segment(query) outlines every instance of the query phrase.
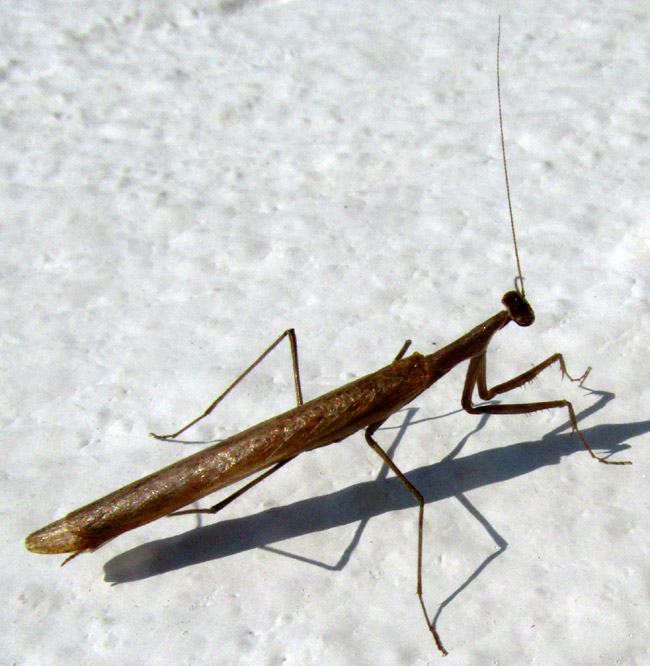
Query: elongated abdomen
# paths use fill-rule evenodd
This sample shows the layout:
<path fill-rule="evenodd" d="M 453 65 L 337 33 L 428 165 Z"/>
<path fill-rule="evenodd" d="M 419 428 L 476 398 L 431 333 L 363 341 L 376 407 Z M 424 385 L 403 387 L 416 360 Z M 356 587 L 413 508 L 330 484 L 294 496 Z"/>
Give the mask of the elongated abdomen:
<path fill-rule="evenodd" d="M 30 552 L 50 554 L 93 550 L 120 534 L 172 513 L 218 490 L 298 454 L 341 440 L 360 429 L 384 419 L 426 389 L 434 379 L 423 356 L 414 354 L 380 370 L 255 426 L 130 484 L 74 511 L 28 536 L 25 545 Z"/>

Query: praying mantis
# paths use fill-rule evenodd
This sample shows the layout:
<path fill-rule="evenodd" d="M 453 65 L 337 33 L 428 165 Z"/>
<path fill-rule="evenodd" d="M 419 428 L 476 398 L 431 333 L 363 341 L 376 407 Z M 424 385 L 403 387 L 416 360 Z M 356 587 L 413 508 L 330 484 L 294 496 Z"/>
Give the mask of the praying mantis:
<path fill-rule="evenodd" d="M 430 621 L 423 597 L 422 571 L 423 551 L 424 498 L 373 437 L 385 420 L 412 401 L 461 363 L 469 361 L 461 402 L 462 407 L 471 414 L 526 414 L 549 409 L 566 409 L 573 431 L 593 458 L 606 465 L 627 465 L 630 461 L 612 461 L 596 455 L 580 432 L 572 403 L 563 399 L 515 404 L 474 404 L 475 390 L 483 402 L 530 382 L 551 365 L 557 364 L 562 374 L 574 382 L 583 382 L 591 369 L 575 378 L 569 374 L 562 354 L 556 353 L 510 380 L 489 388 L 486 375 L 486 353 L 493 336 L 511 322 L 523 327 L 531 326 L 536 317 L 526 298 L 513 218 L 503 130 L 499 62 L 500 22 L 497 43 L 497 85 L 502 153 L 511 228 L 518 275 L 514 290 L 506 292 L 502 299 L 504 308 L 456 340 L 432 354 L 425 355 L 415 352 L 406 356 L 411 341 L 406 341 L 392 362 L 380 369 L 308 402 L 303 401 L 299 367 L 297 338 L 294 329 L 286 330 L 197 418 L 170 435 L 152 435 L 163 440 L 172 440 L 209 415 L 234 387 L 286 338 L 290 346 L 297 406 L 117 490 L 30 534 L 26 539 L 26 547 L 30 552 L 48 554 L 71 553 L 64 564 L 81 553 L 94 550 L 123 533 L 165 516 L 192 513 L 216 513 L 302 453 L 340 441 L 362 429 L 368 445 L 395 474 L 418 503 L 417 594 L 428 628 L 441 654 L 447 654 L 434 622 Z M 182 509 L 200 499 L 258 473 L 256 477 L 231 495 L 207 509 Z"/>

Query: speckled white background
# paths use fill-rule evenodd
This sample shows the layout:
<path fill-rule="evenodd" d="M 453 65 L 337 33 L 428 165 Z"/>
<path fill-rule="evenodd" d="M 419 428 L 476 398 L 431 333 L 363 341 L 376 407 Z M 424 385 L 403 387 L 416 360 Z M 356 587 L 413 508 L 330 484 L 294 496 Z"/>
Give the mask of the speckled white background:
<path fill-rule="evenodd" d="M 593 365 L 585 392 L 550 371 L 511 400 L 573 399 L 584 433 L 596 450 L 634 461 L 634 467 L 605 467 L 594 462 L 568 432 L 564 413 L 477 419 L 458 410 L 464 372 L 458 369 L 388 423 L 377 436 L 427 498 L 424 577 L 426 597 L 450 653 L 444 664 L 645 664 L 650 660 L 649 443 L 650 244 L 648 227 L 649 27 L 647 9 L 635 2 L 343 2 L 224 0 L 217 2 L 3 3 L 1 15 L 0 111 L 2 139 L 2 441 L 0 662 L 4 664 L 379 664 L 440 664 L 415 597 L 416 509 L 405 491 L 358 436 L 302 457 L 213 519 L 167 518 L 134 531 L 60 569 L 61 557 L 31 555 L 22 546 L 26 534 L 79 506 L 189 453 L 195 446 L 153 442 L 146 433 L 174 429 L 195 416 L 282 331 L 293 325 L 298 331 L 305 396 L 310 398 L 388 363 L 408 336 L 417 350 L 430 353 L 496 312 L 514 276 L 498 137 L 494 64 L 497 14 L 504 14 L 502 69 L 507 150 L 527 291 L 538 317 L 533 329 L 506 328 L 494 341 L 488 363 L 491 384 L 504 380 L 559 350 L 576 374 Z M 198 440 L 225 436 L 293 404 L 289 352 L 282 348 L 194 434 Z"/>

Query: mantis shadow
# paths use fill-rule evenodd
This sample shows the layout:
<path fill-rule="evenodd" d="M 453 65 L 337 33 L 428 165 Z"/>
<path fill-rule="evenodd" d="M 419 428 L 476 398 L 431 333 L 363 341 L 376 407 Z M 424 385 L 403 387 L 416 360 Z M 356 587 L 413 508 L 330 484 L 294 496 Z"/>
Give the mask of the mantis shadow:
<path fill-rule="evenodd" d="M 331 570 L 342 570 L 351 557 L 370 519 L 385 513 L 418 506 L 397 477 L 387 478 L 388 468 L 383 464 L 376 480 L 360 483 L 338 491 L 266 510 L 252 515 L 197 527 L 183 534 L 154 541 L 138 546 L 111 559 L 104 565 L 105 581 L 118 584 L 139 580 L 250 550 L 260 548 Z M 506 481 L 547 466 L 560 464 L 562 457 L 585 451 L 579 439 L 571 435 L 569 422 L 564 423 L 538 441 L 528 441 L 476 453 L 460 458 L 456 458 L 467 441 L 484 427 L 489 416 L 483 414 L 474 430 L 465 435 L 451 452 L 441 461 L 405 472 L 408 478 L 422 493 L 427 504 L 452 497 L 457 499 L 481 524 L 497 547 L 453 593 L 440 603 L 433 619 L 434 625 L 445 607 L 477 578 L 487 566 L 507 548 L 508 544 L 466 496 L 469 491 L 488 485 Z M 271 545 L 295 537 L 358 522 L 354 535 L 336 563 L 329 564 L 284 551 Z M 632 424 L 603 425 L 581 430 L 594 450 L 606 450 L 613 454 L 630 448 L 624 441 L 650 430 L 650 420 Z M 405 416 L 387 453 L 392 456 L 408 429 L 418 423 L 442 418 L 447 415 L 415 420 L 418 408 L 402 409 Z M 609 392 L 590 390 L 599 399 L 577 416 L 579 420 L 601 409 L 616 396 Z"/>

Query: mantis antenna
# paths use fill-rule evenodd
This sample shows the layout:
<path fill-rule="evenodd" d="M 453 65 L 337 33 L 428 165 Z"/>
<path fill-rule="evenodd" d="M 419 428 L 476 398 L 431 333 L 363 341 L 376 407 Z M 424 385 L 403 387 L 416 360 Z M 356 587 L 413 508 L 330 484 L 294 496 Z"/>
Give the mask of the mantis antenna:
<path fill-rule="evenodd" d="M 511 226 L 513 240 L 517 267 L 518 273 L 518 277 L 515 281 L 515 285 L 518 291 L 517 280 L 521 288 L 521 296 L 525 298 L 524 284 L 521 269 L 515 230 L 510 191 L 507 167 L 502 116 L 502 110 L 500 80 L 500 47 L 501 25 L 501 17 L 499 14 L 498 25 L 497 50 L 496 66 L 497 64 L 497 87 L 499 116 L 501 143 L 507 196 Z"/>

